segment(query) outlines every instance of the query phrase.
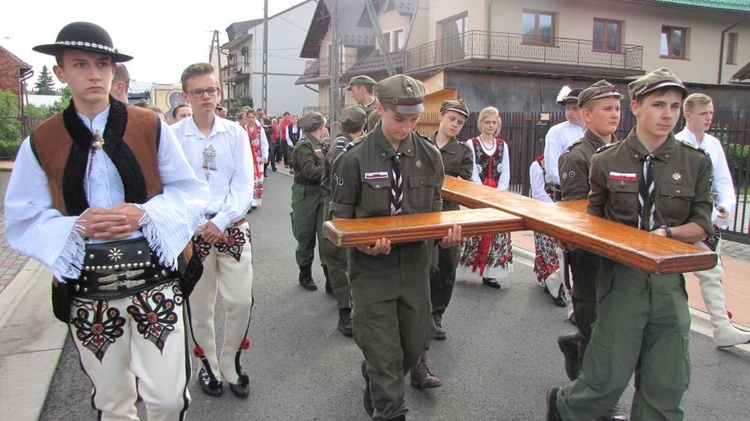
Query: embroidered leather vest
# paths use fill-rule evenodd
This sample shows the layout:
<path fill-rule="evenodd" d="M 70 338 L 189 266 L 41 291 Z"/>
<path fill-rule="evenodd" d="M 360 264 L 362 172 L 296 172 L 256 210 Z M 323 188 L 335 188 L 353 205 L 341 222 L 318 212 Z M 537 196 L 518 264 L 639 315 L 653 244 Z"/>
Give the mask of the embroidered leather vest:
<path fill-rule="evenodd" d="M 65 126 L 62 113 L 58 113 L 40 124 L 31 134 L 32 147 L 39 162 L 46 174 L 50 188 L 53 207 L 64 215 L 68 215 L 66 201 L 63 192 L 63 182 L 65 170 L 73 140 Z M 158 126 L 153 111 L 139 107 L 127 106 L 128 118 L 123 140 L 136 157 L 146 183 L 146 195 L 148 199 L 162 192 L 162 186 L 158 163 Z"/>
<path fill-rule="evenodd" d="M 296 145 L 299 140 L 300 136 L 300 133 L 299 126 L 295 125 L 291 125 L 288 127 L 289 133 L 289 138 L 294 146 L 295 145 Z"/>

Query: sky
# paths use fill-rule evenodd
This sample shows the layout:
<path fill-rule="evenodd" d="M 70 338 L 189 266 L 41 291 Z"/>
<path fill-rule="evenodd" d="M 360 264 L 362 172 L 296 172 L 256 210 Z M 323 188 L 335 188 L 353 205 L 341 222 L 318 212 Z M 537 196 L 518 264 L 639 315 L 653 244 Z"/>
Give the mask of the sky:
<path fill-rule="evenodd" d="M 263 0 L 229 0 L 202 2 L 191 0 L 174 1 L 156 0 L 97 1 L 81 0 L 33 0 L 23 13 L 0 13 L 0 45 L 33 67 L 34 75 L 27 83 L 31 89 L 45 64 L 52 75 L 54 57 L 32 51 L 32 46 L 55 43 L 58 32 L 68 23 L 79 21 L 89 21 L 103 27 L 112 37 L 114 45 L 120 52 L 133 56 L 133 60 L 126 63 L 132 80 L 162 84 L 179 84 L 180 75 L 184 68 L 193 63 L 208 61 L 210 48 L 214 30 L 218 30 L 220 45 L 228 42 L 226 29 L 231 23 L 263 18 Z M 269 17 L 299 3 L 303 0 L 269 0 Z"/>

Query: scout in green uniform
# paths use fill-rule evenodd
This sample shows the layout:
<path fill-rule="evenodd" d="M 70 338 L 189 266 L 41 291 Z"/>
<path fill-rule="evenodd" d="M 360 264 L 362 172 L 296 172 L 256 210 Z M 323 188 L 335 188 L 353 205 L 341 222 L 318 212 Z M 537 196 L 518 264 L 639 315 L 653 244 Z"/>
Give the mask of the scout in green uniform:
<path fill-rule="evenodd" d="M 368 76 L 364 75 L 359 75 L 353 77 L 349 82 L 347 89 L 357 104 L 364 109 L 368 117 L 366 129 L 373 129 L 379 118 L 377 111 L 378 100 L 375 95 L 375 89 L 377 85 L 376 81 Z"/>
<path fill-rule="evenodd" d="M 690 379 L 689 338 L 690 320 L 684 276 L 680 274 L 656 275 L 603 258 L 597 277 L 597 318 L 584 359 L 582 371 L 576 380 L 562 388 L 552 388 L 547 394 L 547 420 L 590 420 L 602 415 L 617 402 L 635 372 L 635 392 L 630 415 L 633 420 L 683 420 L 681 401 Z M 712 233 L 710 181 L 713 172 L 710 160 L 704 152 L 675 140 L 672 131 L 679 119 L 681 102 L 687 94 L 686 88 L 669 70 L 662 68 L 629 83 L 630 105 L 638 123 L 625 140 L 602 148 L 592 157 L 588 213 L 664 236 L 691 243 L 702 240 Z"/>
<path fill-rule="evenodd" d="M 364 404 L 368 413 L 378 420 L 403 420 L 407 411 L 404 401 L 404 375 L 418 363 L 426 340 L 434 334 L 431 318 L 429 283 L 429 249 L 426 241 L 393 244 L 386 238 L 381 238 L 373 244 L 350 249 L 350 284 L 354 305 L 353 310 L 354 338 L 366 358 L 361 365 L 365 383 Z M 440 195 L 443 179 L 443 163 L 439 152 L 433 145 L 413 131 L 423 110 L 424 84 L 408 76 L 396 75 L 381 81 L 377 88 L 381 120 L 369 134 L 351 143 L 334 163 L 332 179 L 333 197 L 329 207 L 333 218 L 360 218 L 442 211 L 442 200 Z M 454 226 L 440 242 L 445 248 L 461 243 L 461 227 Z"/>
<path fill-rule="evenodd" d="M 469 110 L 463 100 L 457 101 L 443 101 L 440 110 L 438 131 L 432 136 L 431 140 L 441 152 L 445 175 L 462 178 L 471 181 L 473 163 L 471 150 L 465 142 L 461 142 L 456 138 L 469 117 Z M 456 277 L 456 269 L 458 264 L 460 249 L 456 247 L 448 248 L 437 246 L 436 252 L 432 259 L 433 263 L 430 284 L 432 313 L 436 328 L 435 339 L 444 339 L 448 336 L 442 326 L 442 317 L 450 301 Z M 449 211 L 459 210 L 459 205 L 448 201 L 444 201 L 442 211 Z"/>
<path fill-rule="evenodd" d="M 583 138 L 575 142 L 564 152 L 559 161 L 559 171 L 561 183 L 561 195 L 563 201 L 586 200 L 589 192 L 589 174 L 591 158 L 599 148 L 616 140 L 614 134 L 620 122 L 622 95 L 617 92 L 616 87 L 605 80 L 601 80 L 581 92 L 578 97 L 578 105 L 581 110 L 581 116 L 586 125 L 586 130 Z M 600 256 L 583 249 L 578 248 L 569 251 L 569 263 L 573 279 L 572 300 L 577 330 L 576 334 L 562 336 L 558 338 L 558 344 L 565 357 L 566 371 L 572 381 L 578 376 L 596 317 L 596 277 L 600 264 Z M 619 413 L 619 408 L 615 404 L 602 419 L 608 420 L 625 420 L 625 416 Z"/>
<path fill-rule="evenodd" d="M 311 268 L 314 258 L 314 251 L 317 237 L 319 248 L 319 255 L 326 279 L 328 279 L 327 267 L 324 255 L 321 251 L 324 195 L 320 185 L 323 173 L 325 157 L 328 150 L 328 144 L 320 140 L 325 130 L 325 118 L 319 113 L 312 111 L 304 115 L 299 122 L 305 134 L 304 139 L 298 142 L 292 152 L 294 175 L 294 181 L 292 187 L 292 207 L 291 218 L 293 234 L 298 243 L 295 255 L 300 271 L 298 280 L 301 286 L 310 291 L 318 290 L 312 277 Z"/>
<path fill-rule="evenodd" d="M 348 271 L 348 256 L 347 249 L 338 247 L 325 237 L 322 241 L 322 248 L 327 265 L 330 282 L 326 281 L 326 292 L 333 295 L 336 299 L 339 310 L 339 321 L 336 328 L 346 336 L 352 336 L 351 306 Z M 367 117 L 363 109 L 358 106 L 352 106 L 343 110 L 340 116 L 340 132 L 337 138 L 331 139 L 324 165 L 324 172 L 321 186 L 325 193 L 324 212 L 324 220 L 330 220 L 329 205 L 331 198 L 331 169 L 334 161 L 341 153 L 346 146 L 363 133 Z"/>

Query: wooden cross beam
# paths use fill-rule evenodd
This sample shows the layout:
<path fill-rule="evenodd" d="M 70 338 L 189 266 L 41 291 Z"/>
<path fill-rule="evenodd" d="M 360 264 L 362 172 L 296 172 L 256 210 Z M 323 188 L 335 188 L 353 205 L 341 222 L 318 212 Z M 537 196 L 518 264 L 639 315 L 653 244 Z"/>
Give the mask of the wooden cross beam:
<path fill-rule="evenodd" d="M 546 203 L 515 193 L 495 189 L 446 175 L 441 195 L 444 199 L 471 208 L 492 207 L 523 218 L 527 229 L 543 233 L 610 259 L 656 274 L 683 273 L 709 269 L 715 266 L 717 261 L 716 254 L 694 245 L 668 238 L 655 235 L 629 226 L 586 214 L 586 201 Z"/>
<path fill-rule="evenodd" d="M 377 239 L 386 238 L 394 242 L 403 242 L 442 238 L 454 224 L 462 225 L 464 235 L 531 230 L 540 232 L 613 260 L 656 274 L 682 273 L 709 269 L 715 266 L 717 259 L 716 254 L 691 244 L 649 233 L 629 226 L 586 214 L 586 201 L 546 203 L 512 192 L 502 191 L 446 175 L 441 195 L 444 199 L 465 206 L 468 210 L 382 217 L 339 220 L 326 222 L 323 227 L 323 234 L 340 247 L 374 243 Z"/>

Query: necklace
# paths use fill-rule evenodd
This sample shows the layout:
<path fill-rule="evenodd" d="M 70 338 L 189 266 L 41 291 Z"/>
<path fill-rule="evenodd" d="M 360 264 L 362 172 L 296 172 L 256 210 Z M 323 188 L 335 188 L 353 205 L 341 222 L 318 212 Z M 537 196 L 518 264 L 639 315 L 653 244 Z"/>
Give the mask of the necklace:
<path fill-rule="evenodd" d="M 488 144 L 480 135 L 479 138 L 479 139 L 484 146 L 485 148 L 489 149 L 495 146 L 495 139 L 494 137 L 490 138 L 492 139 L 490 143 Z"/>

